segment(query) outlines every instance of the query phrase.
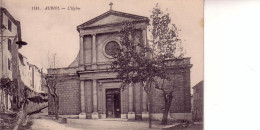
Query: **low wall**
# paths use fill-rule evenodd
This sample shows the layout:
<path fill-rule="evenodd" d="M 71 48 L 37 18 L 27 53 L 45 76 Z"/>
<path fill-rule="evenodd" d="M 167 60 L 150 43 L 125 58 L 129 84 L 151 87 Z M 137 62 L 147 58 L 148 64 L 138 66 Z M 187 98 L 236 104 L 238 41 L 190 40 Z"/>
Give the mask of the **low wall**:
<path fill-rule="evenodd" d="M 170 113 L 168 116 L 168 120 L 185 120 L 192 121 L 192 113 Z M 150 114 L 152 115 L 152 120 L 162 120 L 163 114 L 164 113 L 154 113 Z M 78 115 L 59 115 L 60 117 L 67 118 L 78 118 Z M 127 114 L 126 116 L 122 116 L 122 115 L 121 113 L 121 118 L 125 119 L 126 118 L 127 120 Z M 101 119 L 105 119 L 104 117 L 106 116 L 103 116 L 103 118 L 102 117 L 101 115 L 100 119 Z"/>
<path fill-rule="evenodd" d="M 48 102 L 41 103 L 37 103 L 29 102 L 29 103 L 26 108 L 28 113 L 31 113 L 39 110 L 43 108 L 48 106 Z"/>
<path fill-rule="evenodd" d="M 191 121 L 192 119 L 192 113 L 170 113 L 169 112 L 168 119 L 173 120 L 187 120 Z M 152 120 L 162 120 L 163 114 L 164 113 L 154 113 L 150 114 L 152 115 Z"/>

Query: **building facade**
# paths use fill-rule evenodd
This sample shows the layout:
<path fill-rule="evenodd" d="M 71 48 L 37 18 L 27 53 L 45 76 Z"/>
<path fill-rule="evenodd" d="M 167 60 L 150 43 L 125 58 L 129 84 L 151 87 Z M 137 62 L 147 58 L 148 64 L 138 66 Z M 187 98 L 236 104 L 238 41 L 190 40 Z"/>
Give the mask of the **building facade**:
<path fill-rule="evenodd" d="M 46 92 L 43 85 L 42 84 L 42 70 L 40 70 L 37 66 L 33 65 L 32 66 L 33 72 L 31 73 L 33 73 L 32 77 L 33 81 L 32 83 L 34 90 L 35 91 L 39 93 L 43 93 Z"/>
<path fill-rule="evenodd" d="M 36 66 L 32 64 L 30 64 L 27 58 L 20 53 L 19 54 L 19 68 L 22 82 L 23 82 L 25 86 L 26 86 L 33 91 L 39 93 L 45 93 L 42 83 L 42 70 L 41 70 Z"/>
<path fill-rule="evenodd" d="M 27 58 L 20 53 L 19 54 L 19 67 L 21 78 L 22 82 L 23 80 L 24 85 L 28 87 L 33 90 L 32 83 L 32 70 L 29 63 Z"/>
<path fill-rule="evenodd" d="M 204 89 L 204 83 L 205 82 L 201 81 L 199 83 L 195 85 L 192 89 L 193 89 L 193 106 L 192 113 L 194 122 L 195 121 L 203 121 L 203 114 L 204 116 L 203 112 L 204 108 L 203 110 L 204 104 L 204 93 L 203 95 Z"/>
<path fill-rule="evenodd" d="M 21 45 L 25 45 L 28 43 L 22 41 L 21 34 L 21 29 L 20 22 L 14 19 L 14 17 L 9 13 L 7 9 L 0 7 L 0 28 L 1 32 L 0 39 L 1 44 L 0 45 L 0 79 L 3 78 L 8 78 L 12 81 L 16 81 L 14 82 L 17 83 L 17 88 L 15 96 L 11 96 L 0 90 L 0 103 L 1 109 L 4 105 L 5 109 L 9 110 L 12 108 L 10 107 L 15 108 L 20 107 L 20 103 L 23 99 L 24 95 L 23 91 L 25 86 L 26 86 L 33 91 L 39 93 L 47 93 L 42 91 L 41 78 L 41 72 L 35 65 L 29 64 L 28 59 L 22 55 L 20 54 L 18 50 L 23 46 Z"/>
<path fill-rule="evenodd" d="M 0 38 L 1 43 L 0 46 L 0 78 L 8 78 L 11 80 L 12 80 L 16 77 L 13 75 L 13 65 L 14 61 L 13 56 L 14 52 L 18 51 L 18 46 L 16 43 L 17 41 L 21 39 L 21 33 L 20 26 L 20 22 L 14 19 L 12 15 L 4 8 L 0 7 L 0 26 L 1 31 Z M 1 106 L 5 106 L 5 109 L 9 109 L 11 108 L 11 104 L 10 102 L 12 99 L 13 98 L 0 90 L 0 95 L 1 95 L 0 99 L 1 103 Z"/>
<path fill-rule="evenodd" d="M 48 69 L 48 74 L 67 74 L 66 79 L 57 85 L 57 92 L 59 96 L 59 114 L 64 115 L 79 115 L 79 118 L 87 118 L 91 119 L 104 118 L 112 118 L 143 119 L 148 119 L 148 102 L 147 95 L 140 84 L 128 85 L 125 90 L 120 89 L 121 81 L 116 78 L 116 73 L 109 70 L 110 64 L 113 59 L 110 52 L 116 47 L 120 46 L 120 42 L 119 31 L 123 28 L 125 21 L 129 21 L 133 22 L 136 28 L 140 30 L 142 36 L 145 44 L 147 41 L 147 27 L 150 20 L 146 17 L 115 11 L 111 9 L 103 14 L 92 19 L 76 27 L 79 34 L 79 41 L 80 49 L 78 54 L 74 61 L 66 68 Z M 175 74 L 174 78 L 180 87 L 174 94 L 177 98 L 172 102 L 172 106 L 170 110 L 170 118 L 179 119 L 191 119 L 190 81 L 190 70 L 191 66 L 189 57 L 181 60 L 171 61 L 171 65 L 177 67 L 178 65 L 178 69 L 168 70 Z M 152 117 L 155 119 L 161 119 L 164 106 L 164 101 L 162 92 L 155 89 L 152 99 Z M 53 99 L 49 95 L 49 114 L 54 114 L 54 110 Z"/>

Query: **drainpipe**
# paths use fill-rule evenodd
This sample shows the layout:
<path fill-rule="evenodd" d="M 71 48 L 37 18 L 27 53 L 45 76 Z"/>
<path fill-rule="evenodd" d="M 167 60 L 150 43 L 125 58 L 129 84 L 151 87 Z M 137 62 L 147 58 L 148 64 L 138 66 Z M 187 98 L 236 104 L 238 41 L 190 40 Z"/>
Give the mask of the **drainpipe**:
<path fill-rule="evenodd" d="M 2 70 L 1 75 L 1 79 L 3 76 L 3 53 L 2 49 L 3 51 L 2 47 L 3 43 L 2 44 L 3 40 L 3 31 L 5 30 L 2 30 L 3 18 L 3 12 L 4 11 L 0 10 L 0 31 L 1 35 L 0 33 L 1 39 L 1 44 L 0 42 L 1 46 L 0 44 L 1 48 L 1 52 L 2 58 L 1 56 L 2 62 L 2 63 L 1 67 L 2 65 L 1 70 Z M 0 97 L 1 95 L 1 100 L 0 105 L 2 108 L 2 103 L 4 102 L 3 99 L 4 101 L 3 96 L 4 98 L 3 93 L 3 92 L 1 89 L 1 93 Z"/>
<path fill-rule="evenodd" d="M 2 60 L 1 63 L 2 61 L 1 70 L 2 70 L 1 75 L 1 79 L 3 76 L 3 31 L 5 30 L 2 30 L 3 18 L 3 12 L 1 9 L 0 15 L 1 19 L 0 17 L 1 23 L 0 21 L 1 26 L 0 24 L 1 28 L 0 26 L 1 30 L 1 56 L 2 54 L 1 59 Z"/>

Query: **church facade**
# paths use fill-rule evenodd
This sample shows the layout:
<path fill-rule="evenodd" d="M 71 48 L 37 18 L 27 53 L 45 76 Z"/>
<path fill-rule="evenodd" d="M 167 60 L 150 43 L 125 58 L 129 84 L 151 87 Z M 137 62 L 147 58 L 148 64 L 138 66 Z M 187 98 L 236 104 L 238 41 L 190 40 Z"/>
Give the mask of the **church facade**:
<path fill-rule="evenodd" d="M 48 74 L 66 74 L 66 80 L 58 83 L 57 88 L 57 92 L 59 96 L 59 115 L 78 115 L 79 118 L 97 119 L 110 118 L 120 118 L 141 120 L 148 119 L 148 102 L 147 95 L 140 84 L 130 85 L 124 90 L 120 89 L 121 81 L 116 78 L 116 73 L 109 70 L 110 64 L 113 59 L 111 53 L 114 48 L 120 46 L 120 42 L 119 31 L 123 28 L 125 20 L 133 22 L 136 28 L 140 30 L 145 43 L 147 42 L 147 27 L 150 20 L 146 17 L 120 12 L 110 9 L 110 10 L 76 27 L 79 34 L 79 41 L 80 49 L 78 54 L 74 61 L 66 68 L 48 69 Z M 177 67 L 179 69 L 173 69 L 175 75 L 174 79 L 178 82 L 179 87 L 178 91 L 174 92 L 175 97 L 174 97 L 170 111 L 169 117 L 176 119 L 191 119 L 190 80 L 190 69 L 192 65 L 190 63 L 190 58 L 185 58 L 181 60 L 171 61 L 173 66 Z M 164 106 L 164 99 L 161 91 L 155 89 L 152 99 L 152 117 L 155 119 L 161 119 Z M 53 99 L 49 95 L 49 115 L 54 114 Z"/>

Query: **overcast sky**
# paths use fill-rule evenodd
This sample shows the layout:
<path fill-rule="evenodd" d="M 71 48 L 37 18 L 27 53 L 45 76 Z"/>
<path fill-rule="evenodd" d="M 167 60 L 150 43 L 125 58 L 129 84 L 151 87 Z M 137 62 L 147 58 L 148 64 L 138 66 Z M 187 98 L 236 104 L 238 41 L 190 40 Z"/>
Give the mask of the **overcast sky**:
<path fill-rule="evenodd" d="M 48 52 L 50 55 L 56 53 L 57 62 L 63 67 L 67 67 L 74 59 L 76 57 L 79 50 L 79 36 L 75 27 L 109 10 L 109 3 L 113 1 L 113 10 L 149 17 L 152 9 L 158 1 L 152 0 L 122 0 L 118 1 L 114 0 L 97 0 L 93 1 L 87 0 L 25 0 L 22 1 L 18 0 L 2 0 L 3 7 L 5 7 L 13 16 L 17 20 L 21 22 L 22 35 L 22 39 L 28 43 L 28 45 L 23 47 L 20 52 L 28 58 L 31 63 L 36 65 L 40 68 L 44 68 L 47 67 Z M 183 41 L 184 48 L 186 51 L 186 57 L 191 57 L 191 62 L 193 66 L 191 70 L 191 87 L 203 79 L 203 5 L 202 0 L 164 0 L 159 2 L 159 4 L 164 11 L 167 9 L 172 19 L 172 22 L 176 24 L 179 29 L 181 29 L 180 36 Z M 44 10 L 48 6 L 57 6 L 67 8 L 70 6 L 80 8 L 80 10 L 71 11 L 69 10 Z M 37 11 L 32 9 L 33 6 L 38 6 L 41 10 Z"/>

